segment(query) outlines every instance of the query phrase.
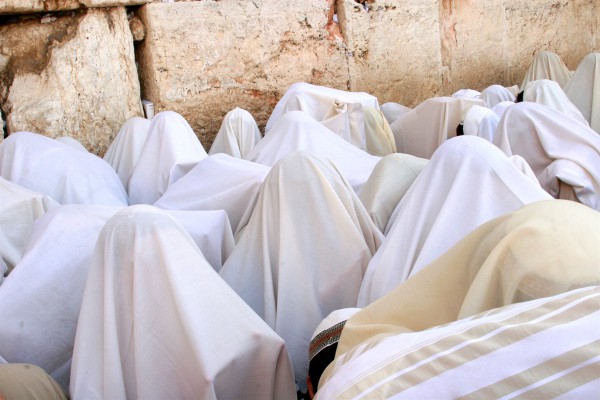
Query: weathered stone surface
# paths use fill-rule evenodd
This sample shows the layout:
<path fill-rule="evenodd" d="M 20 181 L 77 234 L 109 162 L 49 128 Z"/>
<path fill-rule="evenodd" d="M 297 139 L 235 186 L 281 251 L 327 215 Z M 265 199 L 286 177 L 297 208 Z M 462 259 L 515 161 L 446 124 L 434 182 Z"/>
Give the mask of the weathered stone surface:
<path fill-rule="evenodd" d="M 36 13 L 54 11 L 63 11 L 74 10 L 84 8 L 123 6 L 138 5 L 147 3 L 153 0 L 0 0 L 0 15 L 5 14 L 19 14 Z"/>
<path fill-rule="evenodd" d="M 507 51 L 505 43 L 506 32 L 506 18 L 504 0 L 441 0 L 440 5 L 440 44 L 442 60 L 442 94 L 449 95 L 461 89 L 474 89 L 480 91 L 493 84 L 507 84 Z"/>
<path fill-rule="evenodd" d="M 585 55 L 594 51 L 600 51 L 600 2 L 596 0 L 541 0 L 533 2 L 524 2 L 516 0 L 506 0 L 507 27 L 505 36 L 507 51 L 509 74 L 509 83 L 514 84 L 521 84 L 524 76 L 533 56 L 538 52 L 544 50 L 550 50 L 559 55 L 569 69 L 574 70 Z"/>
<path fill-rule="evenodd" d="M 146 28 L 146 37 L 137 50 L 143 97 L 155 103 L 155 111 L 174 110 L 185 116 L 208 150 L 225 114 L 237 106 L 250 110 L 262 129 L 276 102 L 292 83 L 302 81 L 343 89 L 348 89 L 348 69 L 343 42 L 338 38 L 330 36 L 327 26 L 330 7 L 326 0 L 245 0 L 215 1 L 209 0 L 200 2 L 169 3 L 151 3 L 140 8 L 140 15 Z"/>
<path fill-rule="evenodd" d="M 437 94 L 440 89 L 441 63 L 439 29 L 438 0 L 415 0 L 407 2 L 400 2 L 393 0 L 379 0 L 367 2 L 367 7 L 353 0 L 339 0 L 337 4 L 338 17 L 343 35 L 348 45 L 350 90 L 367 92 L 377 96 L 381 104 L 391 100 L 412 107 L 424 100 Z"/>
<path fill-rule="evenodd" d="M 121 125 L 130 117 L 142 115 L 138 77 L 135 65 L 133 43 L 124 7 L 104 9 L 91 9 L 59 17 L 51 23 L 41 24 L 39 18 L 0 26 L 0 105 L 6 119 L 9 133 L 24 130 L 40 133 L 52 137 L 67 135 L 76 138 L 89 150 L 101 155 L 105 152 Z"/>
<path fill-rule="evenodd" d="M 492 84 L 512 85 L 520 84 L 534 54 L 542 50 L 553 50 L 563 59 L 569 68 L 574 69 L 585 54 L 600 50 L 600 3 L 596 0 L 545 0 L 528 2 L 516 0 L 414 0 L 400 3 L 392 0 L 337 0 L 337 8 L 343 37 L 347 44 L 349 57 L 349 89 L 356 91 L 366 91 L 378 97 L 380 102 L 393 101 L 413 106 L 432 96 L 449 95 L 460 89 L 467 88 L 481 90 Z"/>

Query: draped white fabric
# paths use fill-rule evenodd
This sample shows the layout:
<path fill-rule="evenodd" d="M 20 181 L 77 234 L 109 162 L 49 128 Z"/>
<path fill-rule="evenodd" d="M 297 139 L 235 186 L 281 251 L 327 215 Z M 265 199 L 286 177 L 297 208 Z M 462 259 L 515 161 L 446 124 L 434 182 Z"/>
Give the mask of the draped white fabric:
<path fill-rule="evenodd" d="M 395 138 L 397 151 L 401 153 L 407 153 L 422 158 L 430 159 L 434 152 L 445 140 L 456 136 L 456 130 L 466 110 L 474 105 L 485 105 L 481 99 L 475 99 L 444 97 L 437 97 L 426 100 L 391 124 L 391 128 Z"/>
<path fill-rule="evenodd" d="M 81 142 L 74 138 L 67 136 L 61 136 L 56 138 L 56 140 L 60 142 L 68 145 L 75 149 L 85 152 L 89 152 L 88 151 L 81 143 Z"/>
<path fill-rule="evenodd" d="M 463 131 L 465 135 L 470 135 L 479 136 L 479 129 L 482 122 L 487 116 L 492 115 L 497 117 L 493 111 L 489 108 L 477 105 L 475 105 L 467 109 L 463 118 Z M 500 119 L 496 118 L 491 121 L 497 121 Z M 491 142 L 490 138 L 484 137 L 489 141 Z"/>
<path fill-rule="evenodd" d="M 126 206 L 128 202 L 127 194 L 118 176 L 108 163 L 93 154 L 75 149 L 68 145 L 39 134 L 27 132 L 17 132 L 12 134 L 0 144 L 0 176 L 12 182 L 39 193 L 45 194 L 62 204 L 86 204 L 93 205 Z"/>
<path fill-rule="evenodd" d="M 573 103 L 577 106 L 593 129 L 600 134 L 600 53 L 590 53 L 582 60 L 571 78 L 564 88 L 565 93 Z"/>
<path fill-rule="evenodd" d="M 271 167 L 285 156 L 297 151 L 302 150 L 331 161 L 354 189 L 358 193 L 369 176 L 374 167 L 380 158 L 369 154 L 344 140 L 304 112 L 298 111 L 292 111 L 283 115 L 259 143 L 251 151 L 245 159 Z"/>
<path fill-rule="evenodd" d="M 524 78 L 520 86 L 520 90 L 523 91 L 529 82 L 541 79 L 548 79 L 556 82 L 563 88 L 569 81 L 572 74 L 558 55 L 550 51 L 539 51 L 533 58 L 528 68 Z"/>
<path fill-rule="evenodd" d="M 402 115 L 411 110 L 411 108 L 398 103 L 392 102 L 387 102 L 379 106 L 389 124 L 391 124 Z"/>
<path fill-rule="evenodd" d="M 7 271 L 0 271 L 0 275 L 10 272 L 21 259 L 30 237 L 33 225 L 35 221 L 49 210 L 59 205 L 56 201 L 45 195 L 29 190 L 0 177 L 0 258 L 6 263 Z"/>
<path fill-rule="evenodd" d="M 479 91 L 471 89 L 460 89 L 452 94 L 451 97 L 455 98 L 474 99 L 479 99 L 481 93 Z"/>
<path fill-rule="evenodd" d="M 117 173 L 125 188 L 128 188 L 130 176 L 143 148 L 151 123 L 151 121 L 147 119 L 139 117 L 133 117 L 125 122 L 115 137 L 104 156 L 104 160 L 110 164 Z"/>
<path fill-rule="evenodd" d="M 409 190 L 398 204 L 389 222 L 385 240 L 370 262 L 361 286 L 357 307 L 364 307 L 381 297 L 406 280 L 443 253 L 477 227 L 485 222 L 505 213 L 513 211 L 528 203 L 551 198 L 545 191 L 517 169 L 502 152 L 486 140 L 472 136 L 462 136 L 447 141 L 441 146 L 421 172 Z"/>
<path fill-rule="evenodd" d="M 562 113 L 558 113 L 551 108 L 538 104 L 525 102 L 516 104 L 508 109 L 500 120 L 493 142 L 508 155 L 520 155 L 527 161 L 544 189 L 554 197 L 561 198 L 559 191 L 559 181 L 571 186 L 579 202 L 600 211 L 600 164 L 598 160 L 600 156 L 600 136 L 587 125 Z"/>
<path fill-rule="evenodd" d="M 363 107 L 380 108 L 376 97 L 364 92 L 351 92 L 299 82 L 290 86 L 275 107 L 266 124 L 265 133 L 266 135 L 284 114 L 291 111 L 303 111 L 327 127 L 345 140 L 363 150 L 367 149 L 364 128 Z"/>
<path fill-rule="evenodd" d="M 152 204 L 165 193 L 168 187 L 182 177 L 207 155 L 199 140 L 185 119 L 180 115 L 171 111 L 164 111 L 154 116 L 141 152 L 132 172 L 129 183 L 128 191 L 131 204 Z"/>
<path fill-rule="evenodd" d="M 369 154 L 382 157 L 396 152 L 395 140 L 388 122 L 384 115 L 380 110 L 370 107 L 366 107 L 363 109 L 364 115 L 364 121 L 366 140 L 366 150 Z"/>
<path fill-rule="evenodd" d="M 499 85 L 491 85 L 484 89 L 480 94 L 479 98 L 483 100 L 488 108 L 492 108 L 499 103 L 506 101 L 514 102 L 516 98 L 514 94 L 510 90 L 503 86 Z"/>
<path fill-rule="evenodd" d="M 208 154 L 224 153 L 237 158 L 244 158 L 261 138 L 261 133 L 255 120 L 249 112 L 243 109 L 237 107 L 227 113 L 224 118 L 220 128 L 212 144 Z"/>
<path fill-rule="evenodd" d="M 359 197 L 365 208 L 381 232 L 385 231 L 390 217 L 399 202 L 408 190 L 418 175 L 428 162 L 428 160 L 419 158 L 408 154 L 395 153 L 382 158 L 377 164 L 361 191 Z"/>
<path fill-rule="evenodd" d="M 511 305 L 419 332 L 406 332 L 381 338 L 376 342 L 365 343 L 353 351 L 341 356 L 332 372 L 330 379 L 322 383 L 314 399 L 384 398 L 404 399 L 427 398 L 512 398 L 520 395 L 526 398 L 545 398 L 551 394 L 560 398 L 595 398 L 600 390 L 600 380 L 597 375 L 600 333 L 597 322 L 600 318 L 600 287 L 591 287 L 572 291 L 554 296 Z"/>
<path fill-rule="evenodd" d="M 58 382 L 64 389 L 68 391 L 71 358 L 79 308 L 93 249 L 100 230 L 108 218 L 121 208 L 115 207 L 72 205 L 65 205 L 53 209 L 37 220 L 34 226 L 30 242 L 22 259 L 0 287 L 0 353 L 9 362 L 30 363 L 40 366 Z"/>
<path fill-rule="evenodd" d="M 119 399 L 132 398 L 155 399 L 178 398 L 216 399 L 265 399 L 272 398 L 295 399 L 295 390 L 291 366 L 283 341 L 222 281 L 182 226 L 166 213 L 150 206 L 141 205 L 129 208 L 114 216 L 102 230 L 93 256 L 78 323 L 71 377 L 71 394 L 74 399 Z"/>
<path fill-rule="evenodd" d="M 38 219 L 34 225 L 30 240 L 22 259 L 0 287 L 0 354 L 10 362 L 24 362 L 39 365 L 62 385 L 67 391 L 72 349 L 81 300 L 93 250 L 100 231 L 108 219 L 123 208 L 112 207 L 73 205 L 65 205 L 53 209 Z M 183 224 L 212 265 L 213 269 L 219 269 L 233 247 L 233 239 L 226 215 L 223 211 L 188 212 L 169 212 Z"/>
<path fill-rule="evenodd" d="M 169 187 L 165 193 L 154 205 L 160 208 L 176 210 L 225 210 L 228 216 L 232 231 L 236 235 L 245 225 L 253 210 L 260 187 L 270 168 L 266 166 L 237 158 L 224 154 L 213 154 L 200 161 L 189 173 Z"/>
<path fill-rule="evenodd" d="M 600 239 L 600 213 L 573 201 L 548 200 L 529 204 L 511 213 L 504 214 L 480 226 L 437 259 L 381 299 L 357 312 L 346 322 L 337 347 L 336 358 L 349 360 L 363 349 L 381 341 L 385 336 L 414 332 L 416 337 L 427 336 L 427 329 L 511 304 L 558 295 L 582 287 L 597 286 L 600 281 L 600 248 L 596 245 Z M 547 341 L 544 345 L 528 348 L 527 354 L 542 358 L 548 351 Z M 468 351 L 459 357 L 468 365 L 484 355 L 478 351 Z M 449 364 L 434 362 L 428 370 L 448 370 Z M 531 330 L 545 330 L 548 326 L 543 323 L 531 324 Z M 438 355 L 451 352 L 450 348 L 442 346 L 434 352 Z M 493 340 L 489 345 L 502 347 L 503 341 L 495 342 L 493 335 L 483 335 Z M 522 376 L 532 384 L 539 379 L 526 373 Z M 582 316 L 570 310 L 564 314 L 577 320 Z M 510 328 L 511 323 L 504 323 L 497 327 L 499 332 Z M 375 363 L 363 366 L 369 369 L 377 369 L 382 364 Z M 460 335 L 453 344 L 459 345 L 466 342 Z M 504 386 L 502 380 L 494 380 L 499 390 Z M 515 357 L 515 362 L 522 362 L 527 357 Z M 429 357 L 419 352 L 419 361 Z M 556 321 L 556 326 L 561 326 L 564 321 Z M 591 333 L 590 328 L 585 327 L 586 334 Z M 380 379 L 391 376 L 390 371 Z M 331 364 L 329 372 L 337 366 Z M 401 386 L 408 382 L 396 382 Z M 596 305 L 594 313 L 600 309 Z"/>
<path fill-rule="evenodd" d="M 478 129 L 477 136 L 485 139 L 492 143 L 493 143 L 493 138 L 496 130 L 499 123 L 500 117 L 494 112 L 485 115 L 481 120 L 479 124 Z"/>
<path fill-rule="evenodd" d="M 507 109 L 515 104 L 514 102 L 510 101 L 504 101 L 497 104 L 493 107 L 492 106 L 492 111 L 498 115 L 498 117 L 502 117 L 504 113 Z"/>
<path fill-rule="evenodd" d="M 283 159 L 273 167 L 263 183 L 254 211 L 234 250 L 221 270 L 220 275 L 285 341 L 293 363 L 297 383 L 305 389 L 308 364 L 308 347 L 312 333 L 323 318 L 333 310 L 354 306 L 364 270 L 382 240 L 382 235 L 376 227 L 350 186 L 340 175 L 334 165 L 303 152 L 296 152 Z"/>
<path fill-rule="evenodd" d="M 523 100 L 527 102 L 532 102 L 550 107 L 550 108 L 568 115 L 584 124 L 588 124 L 588 123 L 581 112 L 569 99 L 561 87 L 554 81 L 546 79 L 541 79 L 528 83 L 524 90 Z"/>

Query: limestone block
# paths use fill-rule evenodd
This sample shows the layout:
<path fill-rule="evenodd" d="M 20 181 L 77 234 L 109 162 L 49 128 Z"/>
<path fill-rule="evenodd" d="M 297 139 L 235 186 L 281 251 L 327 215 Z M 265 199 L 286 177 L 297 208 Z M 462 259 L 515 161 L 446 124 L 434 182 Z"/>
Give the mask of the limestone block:
<path fill-rule="evenodd" d="M 2 0 L 0 3 L 0 15 L 5 14 L 20 14 L 74 10 L 82 8 L 103 7 L 139 5 L 147 3 L 153 0 Z"/>
<path fill-rule="evenodd" d="M 199 2 L 152 3 L 140 7 L 140 16 L 146 28 L 146 35 L 137 50 L 143 98 L 155 103 L 155 111 L 174 110 L 184 115 L 208 151 L 226 113 L 237 106 L 248 110 L 255 118 L 262 130 L 275 104 L 292 83 L 302 81 L 346 90 L 348 86 L 348 72 L 344 44 L 339 38 L 331 37 L 327 28 L 330 5 L 327 0 L 243 0 L 213 1 L 208 0 Z"/>
<path fill-rule="evenodd" d="M 514 0 L 505 0 L 507 24 L 506 35 L 510 84 L 520 84 L 534 55 L 541 50 L 547 50 L 552 51 L 559 55 L 569 69 L 574 70 L 585 55 L 593 51 L 600 51 L 600 3 L 596 0 L 539 0 L 534 2 Z"/>
<path fill-rule="evenodd" d="M 399 2 L 394 0 L 379 0 L 366 2 L 367 7 L 352 0 L 338 0 L 337 10 L 343 36 L 348 44 L 350 89 L 354 91 L 365 91 L 377 96 L 381 104 L 391 101 L 413 107 L 422 101 L 437 94 L 441 86 L 441 65 L 438 0 L 416 0 Z"/>
<path fill-rule="evenodd" d="M 71 136 L 78 140 L 89 150 L 102 156 L 122 124 L 130 117 L 142 115 L 139 84 L 134 57 L 133 43 L 124 7 L 102 9 L 90 9 L 59 17 L 54 21 L 42 24 L 38 18 L 0 26 L 0 105 L 6 118 L 9 133 L 24 130 L 40 133 L 50 137 Z"/>
<path fill-rule="evenodd" d="M 443 87 L 442 94 L 449 95 L 461 89 L 472 89 L 480 91 L 493 84 L 507 84 L 507 67 L 505 39 L 506 35 L 506 20 L 504 4 L 505 0 L 442 0 L 440 4 L 440 39 L 443 68 Z"/>

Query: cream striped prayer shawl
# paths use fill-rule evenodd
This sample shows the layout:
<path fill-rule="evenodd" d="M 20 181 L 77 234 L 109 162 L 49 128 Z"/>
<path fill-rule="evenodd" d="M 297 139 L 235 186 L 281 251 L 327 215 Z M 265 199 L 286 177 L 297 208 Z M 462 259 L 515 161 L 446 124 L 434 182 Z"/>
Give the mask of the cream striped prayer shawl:
<path fill-rule="evenodd" d="M 407 399 L 428 399 L 451 398 L 471 399 L 548 398 L 597 398 L 600 391 L 600 287 L 589 287 L 568 292 L 555 296 L 507 306 L 425 331 L 403 333 L 391 336 L 380 336 L 354 348 L 337 359 L 329 380 L 321 383 L 316 399 L 347 398 L 380 399 L 384 398 Z"/>

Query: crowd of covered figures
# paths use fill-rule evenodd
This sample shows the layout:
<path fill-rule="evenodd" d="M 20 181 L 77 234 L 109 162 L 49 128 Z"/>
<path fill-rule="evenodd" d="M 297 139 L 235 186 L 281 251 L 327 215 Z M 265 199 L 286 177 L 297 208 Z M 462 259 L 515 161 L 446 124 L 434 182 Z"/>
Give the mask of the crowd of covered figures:
<path fill-rule="evenodd" d="M 51 138 L 32 132 L 15 132 L 0 143 L 0 394 L 6 398 L 153 399 L 439 398 L 562 397 L 593 398 L 600 390 L 600 53 L 587 54 L 575 71 L 569 71 L 556 54 L 542 51 L 535 56 L 521 86 L 492 85 L 481 92 L 465 89 L 447 97 L 430 98 L 412 109 L 396 103 L 379 104 L 377 97 L 302 83 L 292 85 L 276 105 L 262 134 L 250 112 L 237 108 L 227 114 L 208 154 L 185 119 L 173 111 L 162 111 L 151 119 L 132 118 L 123 125 L 103 158 L 93 155 L 72 138 Z"/>

